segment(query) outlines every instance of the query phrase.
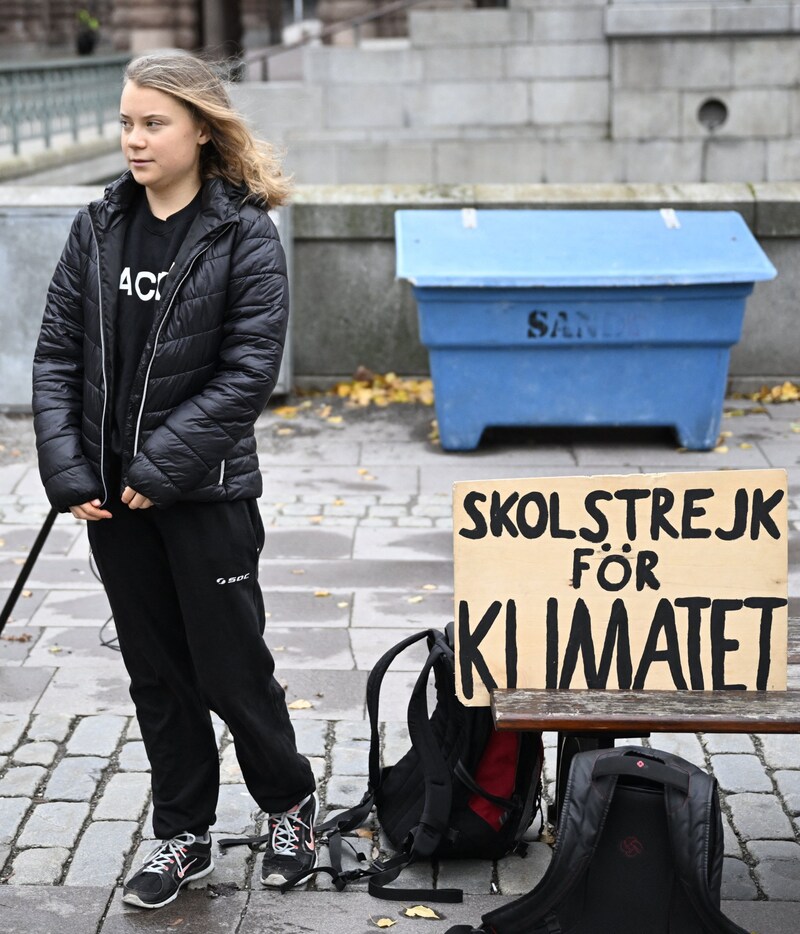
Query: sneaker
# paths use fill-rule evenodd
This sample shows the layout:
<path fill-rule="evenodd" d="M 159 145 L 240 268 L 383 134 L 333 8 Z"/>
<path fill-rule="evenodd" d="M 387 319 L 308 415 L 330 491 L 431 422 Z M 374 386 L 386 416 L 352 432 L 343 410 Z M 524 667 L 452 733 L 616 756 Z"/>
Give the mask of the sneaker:
<path fill-rule="evenodd" d="M 314 827 L 319 805 L 318 797 L 314 792 L 290 810 L 280 814 L 270 815 L 268 819 L 268 840 L 262 864 L 261 879 L 262 885 L 272 887 L 280 886 L 299 873 L 314 868 L 317 864 L 318 856 L 315 844 Z"/>
<path fill-rule="evenodd" d="M 201 843 L 195 835 L 187 832 L 160 843 L 145 860 L 141 869 L 124 883 L 123 902 L 145 908 L 159 908 L 173 901 L 186 882 L 206 876 L 215 868 L 211 855 L 211 841 Z"/>

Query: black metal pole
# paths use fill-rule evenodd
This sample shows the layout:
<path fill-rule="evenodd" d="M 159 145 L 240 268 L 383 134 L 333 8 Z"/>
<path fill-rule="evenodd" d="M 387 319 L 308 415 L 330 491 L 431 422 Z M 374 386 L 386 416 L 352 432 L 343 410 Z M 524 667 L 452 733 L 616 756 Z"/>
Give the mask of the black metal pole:
<path fill-rule="evenodd" d="M 52 508 L 44 522 L 6 602 L 0 615 L 0 635 L 8 620 L 29 575 L 47 538 L 58 513 L 58 509 Z"/>

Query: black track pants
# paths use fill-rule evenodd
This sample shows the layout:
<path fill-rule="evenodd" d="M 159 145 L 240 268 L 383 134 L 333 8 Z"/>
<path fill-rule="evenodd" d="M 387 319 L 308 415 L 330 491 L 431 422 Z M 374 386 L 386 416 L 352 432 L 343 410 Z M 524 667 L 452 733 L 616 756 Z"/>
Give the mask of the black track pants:
<path fill-rule="evenodd" d="M 274 661 L 263 640 L 264 606 L 257 578 L 257 563 L 265 532 L 254 499 L 222 503 L 180 503 L 166 509 L 131 510 L 121 503 L 109 504 L 114 518 L 88 523 L 89 539 L 114 615 L 122 656 L 131 680 L 131 691 L 152 771 L 155 835 L 163 840 L 185 831 L 201 833 L 214 823 L 219 784 L 219 758 L 209 712 L 214 710 L 229 726 L 246 785 L 258 805 L 266 812 L 285 811 L 311 792 L 315 784 L 309 762 L 297 752 L 283 690 L 274 677 Z"/>

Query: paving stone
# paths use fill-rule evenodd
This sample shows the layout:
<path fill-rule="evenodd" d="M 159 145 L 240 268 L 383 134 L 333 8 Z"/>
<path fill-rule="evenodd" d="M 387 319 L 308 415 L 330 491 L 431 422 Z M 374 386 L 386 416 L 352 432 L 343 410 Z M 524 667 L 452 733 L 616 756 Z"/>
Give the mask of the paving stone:
<path fill-rule="evenodd" d="M 125 732 L 125 739 L 129 741 L 134 740 L 142 740 L 141 728 L 137 718 L 134 716 L 129 719 L 127 728 Z"/>
<path fill-rule="evenodd" d="M 369 744 L 364 742 L 348 744 L 338 743 L 332 749 L 331 768 L 335 774 L 343 776 L 367 776 L 369 769 Z"/>
<path fill-rule="evenodd" d="M 714 774 L 723 790 L 727 792 L 771 792 L 773 788 L 772 782 L 756 755 L 724 754 L 711 756 L 711 766 Z"/>
<path fill-rule="evenodd" d="M 57 627 L 47 627 L 30 651 L 25 667 L 57 665 L 59 669 L 73 668 L 92 669 L 96 675 L 102 670 L 114 675 L 124 670 L 120 654 L 102 643 L 98 637 L 98 625 L 92 627 L 82 626 L 73 628 Z M 113 636 L 115 632 L 112 627 L 105 636 Z"/>
<path fill-rule="evenodd" d="M 47 774 L 47 770 L 43 767 L 35 765 L 10 768 L 0 782 L 0 798 L 22 796 L 32 798 L 37 787 Z"/>
<path fill-rule="evenodd" d="M 54 770 L 44 792 L 45 798 L 50 800 L 73 801 L 88 801 L 93 797 L 104 770 L 109 764 L 107 759 L 96 757 L 80 756 L 82 757 L 65 757 Z"/>
<path fill-rule="evenodd" d="M 130 772 L 121 772 L 111 776 L 93 812 L 93 819 L 97 821 L 109 820 L 138 821 L 144 811 L 150 791 L 150 776 L 144 773 Z"/>
<path fill-rule="evenodd" d="M 102 926 L 102 934 L 139 934 L 143 931 L 173 932 L 178 930 L 183 934 L 230 934 L 238 929 L 247 904 L 248 895 L 244 892 L 234 892 L 224 897 L 209 898 L 208 889 L 185 892 L 174 902 L 154 912 L 143 912 L 122 903 L 120 888 L 115 895 Z M 265 930 L 278 931 L 278 927 L 272 927 L 270 902 L 266 901 L 258 910 L 266 911 L 265 922 L 268 926 Z M 283 898 L 276 892 L 276 899 Z"/>
<path fill-rule="evenodd" d="M 71 755 L 108 757 L 113 753 L 117 746 L 123 731 L 127 725 L 127 721 L 125 717 L 111 715 L 85 716 L 77 725 L 74 732 L 67 745 L 67 753 Z"/>
<path fill-rule="evenodd" d="M 419 591 L 424 584 L 437 582 L 426 575 L 414 582 L 413 588 L 400 592 L 370 590 L 356 593 L 353 603 L 352 627 L 367 629 L 372 635 L 380 628 L 396 629 L 400 627 L 407 627 L 406 633 L 431 627 L 440 628 L 453 617 L 453 595 L 450 587 L 440 591 Z M 408 598 L 423 596 L 423 601 L 411 604 Z M 375 651 L 369 666 L 377 660 L 379 654 Z M 397 659 L 398 663 L 403 663 L 403 659 Z"/>
<path fill-rule="evenodd" d="M 212 830 L 215 835 L 226 834 L 251 834 L 255 832 L 255 822 L 253 816 L 258 810 L 258 806 L 253 800 L 244 784 L 227 784 L 220 787 L 218 803 L 216 812 L 217 818 Z"/>
<path fill-rule="evenodd" d="M 221 757 L 220 770 L 220 782 L 225 784 L 236 783 L 240 784 L 244 782 L 242 772 L 235 751 L 234 743 L 230 743 L 224 749 Z"/>
<path fill-rule="evenodd" d="M 150 765 L 143 742 L 139 741 L 125 743 L 121 749 L 118 758 L 118 768 L 123 771 L 142 772 L 150 772 Z"/>
<path fill-rule="evenodd" d="M 355 667 L 347 630 L 341 627 L 334 628 L 328 627 L 317 629 L 305 627 L 279 628 L 270 622 L 266 634 L 267 642 L 275 657 L 277 664 L 282 668 L 306 669 L 326 667 L 330 670 L 350 670 Z M 336 600 L 332 595 L 318 598 L 321 601 Z"/>
<path fill-rule="evenodd" d="M 705 755 L 701 744 L 697 736 L 690 733 L 652 733 L 650 740 L 650 744 L 652 748 L 665 751 L 682 757 L 702 768 L 706 767 Z"/>
<path fill-rule="evenodd" d="M 21 934 L 31 932 L 38 934 L 86 934 L 96 931 L 105 910 L 109 895 L 108 888 L 68 889 L 62 886 L 49 886 L 45 885 L 21 886 L 3 886 L 2 909 L 0 916 L 0 934 Z"/>
<path fill-rule="evenodd" d="M 240 846 L 223 849 L 217 846 L 212 846 L 212 856 L 215 866 L 213 873 L 208 876 L 189 884 L 189 889 L 204 888 L 223 885 L 232 886 L 239 890 L 246 890 L 249 875 L 254 865 L 260 873 L 260 864 L 261 854 L 256 854 L 247 846 Z M 227 836 L 235 838 L 240 835 L 232 834 Z M 260 881 L 253 884 L 260 885 Z"/>
<path fill-rule="evenodd" d="M 0 667 L 20 667 L 27 661 L 42 634 L 42 630 L 36 627 L 9 625 L 5 634 L 0 640 Z M 0 606 L 2 606 L 2 599 L 0 599 Z"/>
<path fill-rule="evenodd" d="M 305 592 L 288 592 L 274 588 L 263 592 L 267 614 L 267 628 L 265 636 L 268 646 L 272 647 L 276 643 L 271 634 L 273 627 L 312 628 L 319 629 L 323 627 L 346 628 L 349 621 L 352 592 L 326 586 L 331 593 L 330 598 L 323 599 L 314 597 L 315 584 L 307 584 Z M 291 575 L 292 579 L 287 586 L 306 581 L 306 574 Z M 303 566 L 298 563 L 294 570 L 303 570 Z"/>
<path fill-rule="evenodd" d="M 347 559 L 352 555 L 353 538 L 352 533 L 315 528 L 312 535 L 306 529 L 274 528 L 267 533 L 262 558 L 267 559 Z M 333 515 L 362 515 L 366 506 L 323 507 L 315 504 L 289 504 L 283 508 L 284 515 L 321 515 L 324 508 L 329 508 Z M 352 509 L 359 510 L 353 514 Z"/>
<path fill-rule="evenodd" d="M 475 859 L 463 860 L 438 860 L 437 888 L 461 888 L 465 894 L 477 894 L 490 893 L 493 873 L 492 861 Z"/>
<path fill-rule="evenodd" d="M 724 856 L 731 856 L 740 859 L 742 855 L 741 847 L 737 838 L 732 828 L 727 814 L 722 814 L 723 834 L 723 850 Z"/>
<path fill-rule="evenodd" d="M 73 718 L 70 714 L 37 714 L 32 718 L 32 722 L 27 734 L 28 739 L 35 741 L 51 741 L 57 743 L 63 742 L 70 730 Z"/>
<path fill-rule="evenodd" d="M 36 704 L 36 713 L 56 713 L 68 711 L 74 714 L 87 716 L 102 713 L 113 713 L 128 716 L 133 713 L 133 705 L 129 693 L 129 679 L 123 674 L 119 675 L 103 672 L 90 668 L 71 667 L 57 670 Z M 44 674 L 44 669 L 27 669 L 26 674 Z"/>
<path fill-rule="evenodd" d="M 334 671 L 322 669 L 285 669 L 279 667 L 277 673 L 278 680 L 286 686 L 286 699 L 288 703 L 300 699 L 308 699 L 313 705 L 312 709 L 291 711 L 293 722 L 305 719 L 326 720 L 358 719 L 363 716 L 365 707 L 365 692 L 367 672 L 351 671 Z"/>
<path fill-rule="evenodd" d="M 497 861 L 497 871 L 498 881 L 501 893 L 505 895 L 521 895 L 528 892 L 539 882 L 550 863 L 552 856 L 552 848 L 545 843 L 535 842 L 529 844 L 527 852 L 524 858 L 516 854 L 512 854 Z"/>
<path fill-rule="evenodd" d="M 776 782 L 780 795 L 782 796 L 787 809 L 792 815 L 800 815 L 800 771 L 792 770 L 780 770 L 775 772 L 773 776 Z"/>
<path fill-rule="evenodd" d="M 748 867 L 741 859 L 725 858 L 723 862 L 722 887 L 722 897 L 727 899 L 740 900 L 752 900 L 758 897 L 757 888 L 750 875 Z"/>
<path fill-rule="evenodd" d="M 112 615 L 106 595 L 102 589 L 93 589 L 80 591 L 51 589 L 46 594 L 39 608 L 31 618 L 35 625 L 46 627 L 64 627 L 66 623 L 70 627 L 86 627 L 92 630 L 93 641 L 98 645 L 97 633 L 100 626 Z"/>
<path fill-rule="evenodd" d="M 327 763 L 325 758 L 312 756 L 307 759 L 312 770 L 317 788 L 318 788 L 322 785 L 326 778 L 327 770 Z"/>
<path fill-rule="evenodd" d="M 800 769 L 800 744 L 796 736 L 780 734 L 767 734 L 758 736 L 759 741 L 761 742 L 764 758 L 768 766 L 775 769 Z"/>
<path fill-rule="evenodd" d="M 747 754 L 756 752 L 753 741 L 749 735 L 745 734 L 703 734 L 703 741 L 709 754 L 730 753 L 740 753 Z"/>
<path fill-rule="evenodd" d="M 405 722 L 389 721 L 384 724 L 384 735 L 382 755 L 382 764 L 389 765 L 396 763 L 409 749 L 411 745 L 407 724 Z"/>
<path fill-rule="evenodd" d="M 792 826 L 775 797 L 770 795 L 750 793 L 728 795 L 726 801 L 731 810 L 734 827 L 744 841 L 770 839 L 792 839 L 794 835 Z"/>
<path fill-rule="evenodd" d="M 748 844 L 748 848 L 758 861 L 755 868 L 755 874 L 764 893 L 769 899 L 789 901 L 800 901 L 800 846 L 796 843 L 779 843 L 774 840 Z"/>
<path fill-rule="evenodd" d="M 88 803 L 56 802 L 37 804 L 27 822 L 18 840 L 19 847 L 40 846 L 57 846 L 72 847 L 88 814 L 89 808 Z"/>
<path fill-rule="evenodd" d="M 8 718 L 16 717 L 26 721 L 53 677 L 53 669 L 29 669 L 5 667 L 0 682 L 0 708 Z M 0 730 L 0 740 L 3 744 L 0 751 L 10 751 L 2 737 L 4 730 Z M 10 736 L 14 734 L 13 726 L 9 731 Z"/>
<path fill-rule="evenodd" d="M 381 558 L 391 561 L 417 561 L 422 558 L 452 562 L 452 536 L 446 530 L 398 528 L 384 529 L 366 527 L 366 523 L 362 523 L 355 533 L 353 552 L 353 558 Z"/>
<path fill-rule="evenodd" d="M 371 738 L 371 728 L 368 720 L 347 720 L 338 722 L 335 726 L 335 737 L 336 743 L 370 742 Z"/>
<path fill-rule="evenodd" d="M 121 875 L 127 855 L 131 849 L 134 835 L 138 827 L 137 823 L 123 820 L 103 821 L 94 820 L 86 829 L 76 849 L 64 885 L 69 886 L 114 885 Z"/>
<path fill-rule="evenodd" d="M 328 781 L 325 790 L 325 803 L 328 808 L 344 808 L 352 806 L 360 801 L 365 789 L 364 776 L 332 775 Z"/>
<path fill-rule="evenodd" d="M 48 847 L 23 850 L 18 853 L 12 864 L 12 874 L 8 880 L 10 884 L 23 885 L 55 884 L 61 876 L 64 865 L 70 854 L 68 849 L 63 847 Z"/>
<path fill-rule="evenodd" d="M 328 725 L 326 721 L 314 720 L 294 720 L 293 725 L 297 748 L 300 753 L 307 756 L 324 756 Z"/>
<path fill-rule="evenodd" d="M 15 751 L 13 758 L 15 762 L 26 764 L 48 766 L 52 764 L 58 752 L 58 746 L 52 742 L 34 742 L 24 744 Z"/>
<path fill-rule="evenodd" d="M 28 809 L 31 804 L 31 799 L 25 798 L 9 797 L 11 798 L 0 798 L 0 844 L 10 844 L 16 835 Z"/>
<path fill-rule="evenodd" d="M 0 714 L 0 752 L 4 753 L 13 752 L 17 744 L 25 731 L 26 718 L 13 716 L 10 714 Z"/>

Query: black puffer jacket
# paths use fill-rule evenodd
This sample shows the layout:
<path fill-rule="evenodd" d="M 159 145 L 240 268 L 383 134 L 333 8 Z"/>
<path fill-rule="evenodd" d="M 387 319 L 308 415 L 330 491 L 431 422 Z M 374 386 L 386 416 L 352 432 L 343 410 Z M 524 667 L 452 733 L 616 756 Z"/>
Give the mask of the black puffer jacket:
<path fill-rule="evenodd" d="M 162 280 L 161 299 L 132 387 L 122 451 L 123 482 L 164 508 L 178 500 L 221 501 L 259 496 L 262 490 L 253 426 L 270 396 L 279 371 L 288 314 L 288 291 L 285 258 L 272 220 L 261 206 L 242 201 L 245 194 L 214 178 L 204 183 L 200 209 L 168 275 Z M 33 410 L 41 476 L 50 502 L 62 511 L 97 497 L 104 501 L 120 492 L 108 490 L 109 421 L 113 407 L 115 322 L 123 240 L 131 201 L 138 185 L 127 173 L 106 189 L 104 198 L 79 211 L 51 282 L 33 367 Z"/>

